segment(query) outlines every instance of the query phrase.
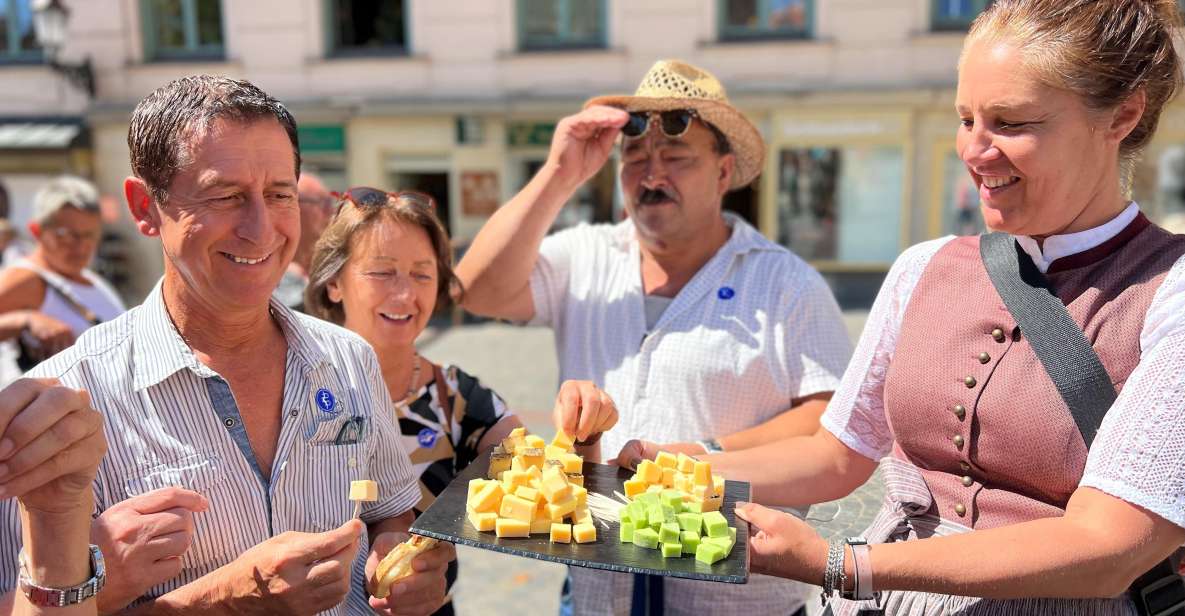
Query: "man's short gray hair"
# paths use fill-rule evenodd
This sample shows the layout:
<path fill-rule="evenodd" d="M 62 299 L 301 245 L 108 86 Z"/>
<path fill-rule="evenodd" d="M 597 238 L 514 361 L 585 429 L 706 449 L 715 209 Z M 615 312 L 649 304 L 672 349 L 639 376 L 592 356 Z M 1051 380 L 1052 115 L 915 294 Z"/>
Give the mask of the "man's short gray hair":
<path fill-rule="evenodd" d="M 41 188 L 36 194 L 33 200 L 32 221 L 42 225 L 47 224 L 58 212 L 67 207 L 73 207 L 84 212 L 99 214 L 99 194 L 94 184 L 82 178 L 76 176 L 64 175 L 52 180 Z"/>

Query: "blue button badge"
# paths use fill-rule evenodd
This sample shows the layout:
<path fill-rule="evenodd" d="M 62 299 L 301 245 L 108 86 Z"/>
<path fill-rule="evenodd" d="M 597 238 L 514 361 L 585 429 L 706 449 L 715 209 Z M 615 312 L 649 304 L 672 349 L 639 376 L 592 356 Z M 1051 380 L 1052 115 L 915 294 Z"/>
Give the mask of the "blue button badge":
<path fill-rule="evenodd" d="M 717 294 L 719 299 L 724 300 L 728 300 L 732 299 L 735 295 L 735 291 L 732 287 L 724 286 L 719 289 Z"/>
<path fill-rule="evenodd" d="M 425 427 L 417 434 L 417 441 L 422 448 L 432 448 L 437 440 L 437 432 L 431 428 Z"/>
<path fill-rule="evenodd" d="M 320 388 L 315 395 L 316 404 L 323 412 L 330 413 L 334 412 L 336 407 L 336 400 L 332 392 L 325 388 Z"/>

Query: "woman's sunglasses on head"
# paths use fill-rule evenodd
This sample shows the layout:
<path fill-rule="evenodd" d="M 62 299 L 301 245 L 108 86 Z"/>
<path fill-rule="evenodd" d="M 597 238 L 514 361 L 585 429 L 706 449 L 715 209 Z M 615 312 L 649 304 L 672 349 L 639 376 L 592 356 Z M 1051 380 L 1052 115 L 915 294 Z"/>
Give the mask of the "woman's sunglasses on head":
<path fill-rule="evenodd" d="M 640 137 L 647 133 L 655 117 L 659 119 L 658 123 L 664 135 L 670 138 L 677 138 L 683 136 L 688 131 L 693 120 L 700 116 L 694 109 L 677 109 L 659 112 L 655 111 L 638 111 L 630 112 L 628 121 L 622 128 L 622 132 L 626 137 L 631 139 Z"/>
<path fill-rule="evenodd" d="M 434 208 L 434 202 L 431 196 L 417 191 L 408 190 L 391 192 L 369 187 L 353 187 L 342 193 L 332 193 L 338 200 L 338 212 L 347 201 L 360 208 L 369 208 L 386 206 L 390 200 L 406 200 L 416 205 L 430 209 Z"/>

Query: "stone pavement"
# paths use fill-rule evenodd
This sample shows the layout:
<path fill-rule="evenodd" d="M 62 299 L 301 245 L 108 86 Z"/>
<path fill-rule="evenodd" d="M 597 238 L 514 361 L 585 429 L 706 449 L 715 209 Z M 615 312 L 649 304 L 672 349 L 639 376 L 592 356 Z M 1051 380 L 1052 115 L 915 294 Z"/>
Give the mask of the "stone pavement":
<path fill-rule="evenodd" d="M 549 418 L 558 382 L 553 336 L 548 329 L 509 326 L 501 323 L 487 323 L 426 331 L 420 342 L 421 352 L 433 361 L 455 363 L 499 393 L 530 430 L 549 438 L 554 432 Z M 460 575 L 453 595 L 458 615 L 517 616 L 526 613 L 548 615 L 557 614 L 560 589 L 567 569 L 560 565 L 463 547 L 458 548 Z M 866 507 L 876 508 L 879 503 L 879 487 L 874 480 L 858 491 L 859 497 L 838 507 L 833 504 L 817 505 L 809 514 L 811 518 L 834 519 L 835 524 L 842 524 L 863 512 Z M 866 313 L 847 313 L 845 318 L 852 340 L 857 337 L 866 317 Z"/>

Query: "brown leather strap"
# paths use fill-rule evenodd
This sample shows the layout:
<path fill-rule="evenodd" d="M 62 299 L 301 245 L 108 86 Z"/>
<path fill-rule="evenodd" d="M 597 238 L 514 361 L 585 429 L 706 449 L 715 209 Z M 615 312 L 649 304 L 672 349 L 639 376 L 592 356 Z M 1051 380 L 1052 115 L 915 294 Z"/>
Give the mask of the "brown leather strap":
<path fill-rule="evenodd" d="M 445 421 L 442 427 L 446 434 L 451 434 L 452 414 L 452 407 L 449 394 L 449 389 L 442 370 L 439 366 L 433 363 L 433 368 L 434 378 L 438 401 L 445 415 Z"/>

